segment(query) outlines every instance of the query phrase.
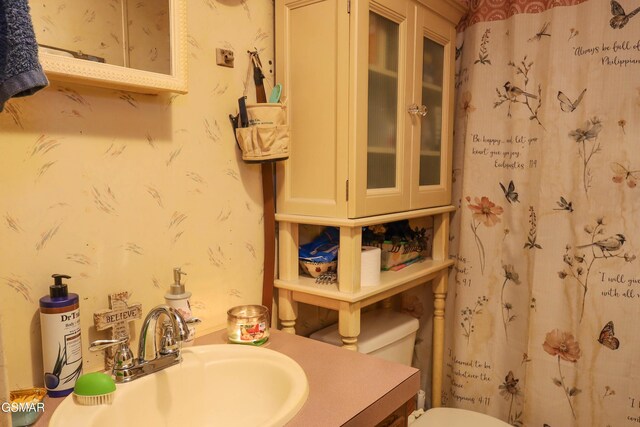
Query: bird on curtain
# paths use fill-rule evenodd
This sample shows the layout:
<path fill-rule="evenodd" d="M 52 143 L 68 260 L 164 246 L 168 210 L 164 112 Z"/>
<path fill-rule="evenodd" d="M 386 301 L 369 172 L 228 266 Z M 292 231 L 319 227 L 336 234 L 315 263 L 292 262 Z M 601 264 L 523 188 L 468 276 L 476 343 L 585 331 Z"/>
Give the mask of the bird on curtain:
<path fill-rule="evenodd" d="M 576 248 L 583 248 L 593 246 L 600 248 L 603 253 L 608 252 L 615 252 L 621 249 L 626 240 L 625 236 L 621 234 L 617 234 L 605 239 L 599 240 L 589 244 L 578 246 Z"/>
<path fill-rule="evenodd" d="M 512 85 L 510 81 L 507 81 L 504 85 L 505 92 L 510 96 L 510 98 L 514 99 L 521 95 L 523 95 L 528 98 L 537 99 L 537 96 L 529 93 L 523 90 L 516 86 Z"/>

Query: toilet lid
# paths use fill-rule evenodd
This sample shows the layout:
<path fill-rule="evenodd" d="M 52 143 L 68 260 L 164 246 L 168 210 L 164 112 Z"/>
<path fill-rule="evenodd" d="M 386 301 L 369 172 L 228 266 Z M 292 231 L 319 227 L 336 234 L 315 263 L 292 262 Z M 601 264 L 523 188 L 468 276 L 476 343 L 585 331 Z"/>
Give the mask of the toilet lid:
<path fill-rule="evenodd" d="M 434 408 L 427 411 L 409 425 L 412 427 L 510 427 L 510 425 L 502 421 L 484 414 L 467 410 L 454 408 Z"/>

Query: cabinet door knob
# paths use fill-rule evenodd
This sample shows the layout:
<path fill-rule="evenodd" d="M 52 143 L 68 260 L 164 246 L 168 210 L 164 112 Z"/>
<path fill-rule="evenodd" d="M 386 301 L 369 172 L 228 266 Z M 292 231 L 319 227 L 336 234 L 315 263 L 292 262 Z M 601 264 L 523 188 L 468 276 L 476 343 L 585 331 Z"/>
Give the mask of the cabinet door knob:
<path fill-rule="evenodd" d="M 428 113 L 428 108 L 424 105 L 419 106 L 415 103 L 410 105 L 408 109 L 408 113 L 412 115 L 418 115 L 422 117 L 425 117 Z"/>

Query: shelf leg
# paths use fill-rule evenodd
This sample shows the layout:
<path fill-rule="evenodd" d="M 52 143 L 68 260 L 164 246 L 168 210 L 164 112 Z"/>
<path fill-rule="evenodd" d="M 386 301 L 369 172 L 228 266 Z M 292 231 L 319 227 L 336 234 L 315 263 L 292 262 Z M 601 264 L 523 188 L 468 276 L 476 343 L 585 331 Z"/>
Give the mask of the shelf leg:
<path fill-rule="evenodd" d="M 299 263 L 298 258 L 299 234 L 299 228 L 297 223 L 283 222 L 279 222 L 279 231 L 278 270 L 278 277 L 283 280 L 288 280 L 290 281 L 297 280 L 298 276 Z"/>
<path fill-rule="evenodd" d="M 433 217 L 434 223 L 434 228 L 433 249 L 432 251 L 434 260 L 446 260 L 449 256 L 449 239 L 450 213 L 447 212 Z"/>
<path fill-rule="evenodd" d="M 441 407 L 444 346 L 445 312 L 445 301 L 447 293 L 448 270 L 444 270 L 439 276 L 432 281 L 432 288 L 434 296 L 433 333 L 432 382 L 432 407 Z"/>
<path fill-rule="evenodd" d="M 283 280 L 296 280 L 298 277 L 298 256 L 299 228 L 297 223 L 283 222 L 279 222 L 279 250 L 278 254 L 279 264 L 279 278 Z M 297 303 L 293 299 L 292 291 L 283 289 L 278 289 L 278 315 L 280 320 L 281 328 L 284 332 L 295 334 L 295 325 L 297 317 Z"/>
<path fill-rule="evenodd" d="M 338 286 L 340 291 L 352 293 L 360 291 L 361 255 L 361 248 L 362 236 L 361 227 L 340 227 L 340 249 L 338 253 Z"/>
<path fill-rule="evenodd" d="M 343 347 L 349 350 L 356 351 L 358 350 L 357 341 L 358 336 L 360 333 L 360 314 L 361 308 L 360 303 L 351 303 L 341 302 L 339 310 L 339 331 L 343 343 Z"/>
<path fill-rule="evenodd" d="M 295 334 L 295 327 L 297 316 L 297 303 L 293 299 L 292 292 L 288 290 L 279 289 L 279 317 L 282 328 L 280 329 L 283 331 L 290 334 Z"/>

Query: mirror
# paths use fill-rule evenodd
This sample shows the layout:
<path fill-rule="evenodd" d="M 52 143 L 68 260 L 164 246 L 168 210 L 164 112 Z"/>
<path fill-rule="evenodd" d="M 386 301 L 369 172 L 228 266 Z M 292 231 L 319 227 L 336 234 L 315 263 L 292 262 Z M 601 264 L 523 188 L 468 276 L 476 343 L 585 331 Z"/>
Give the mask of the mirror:
<path fill-rule="evenodd" d="M 39 46 L 39 56 L 47 77 L 51 80 L 66 81 L 145 93 L 174 92 L 187 93 L 186 54 L 186 0 L 29 0 L 34 29 Z"/>

